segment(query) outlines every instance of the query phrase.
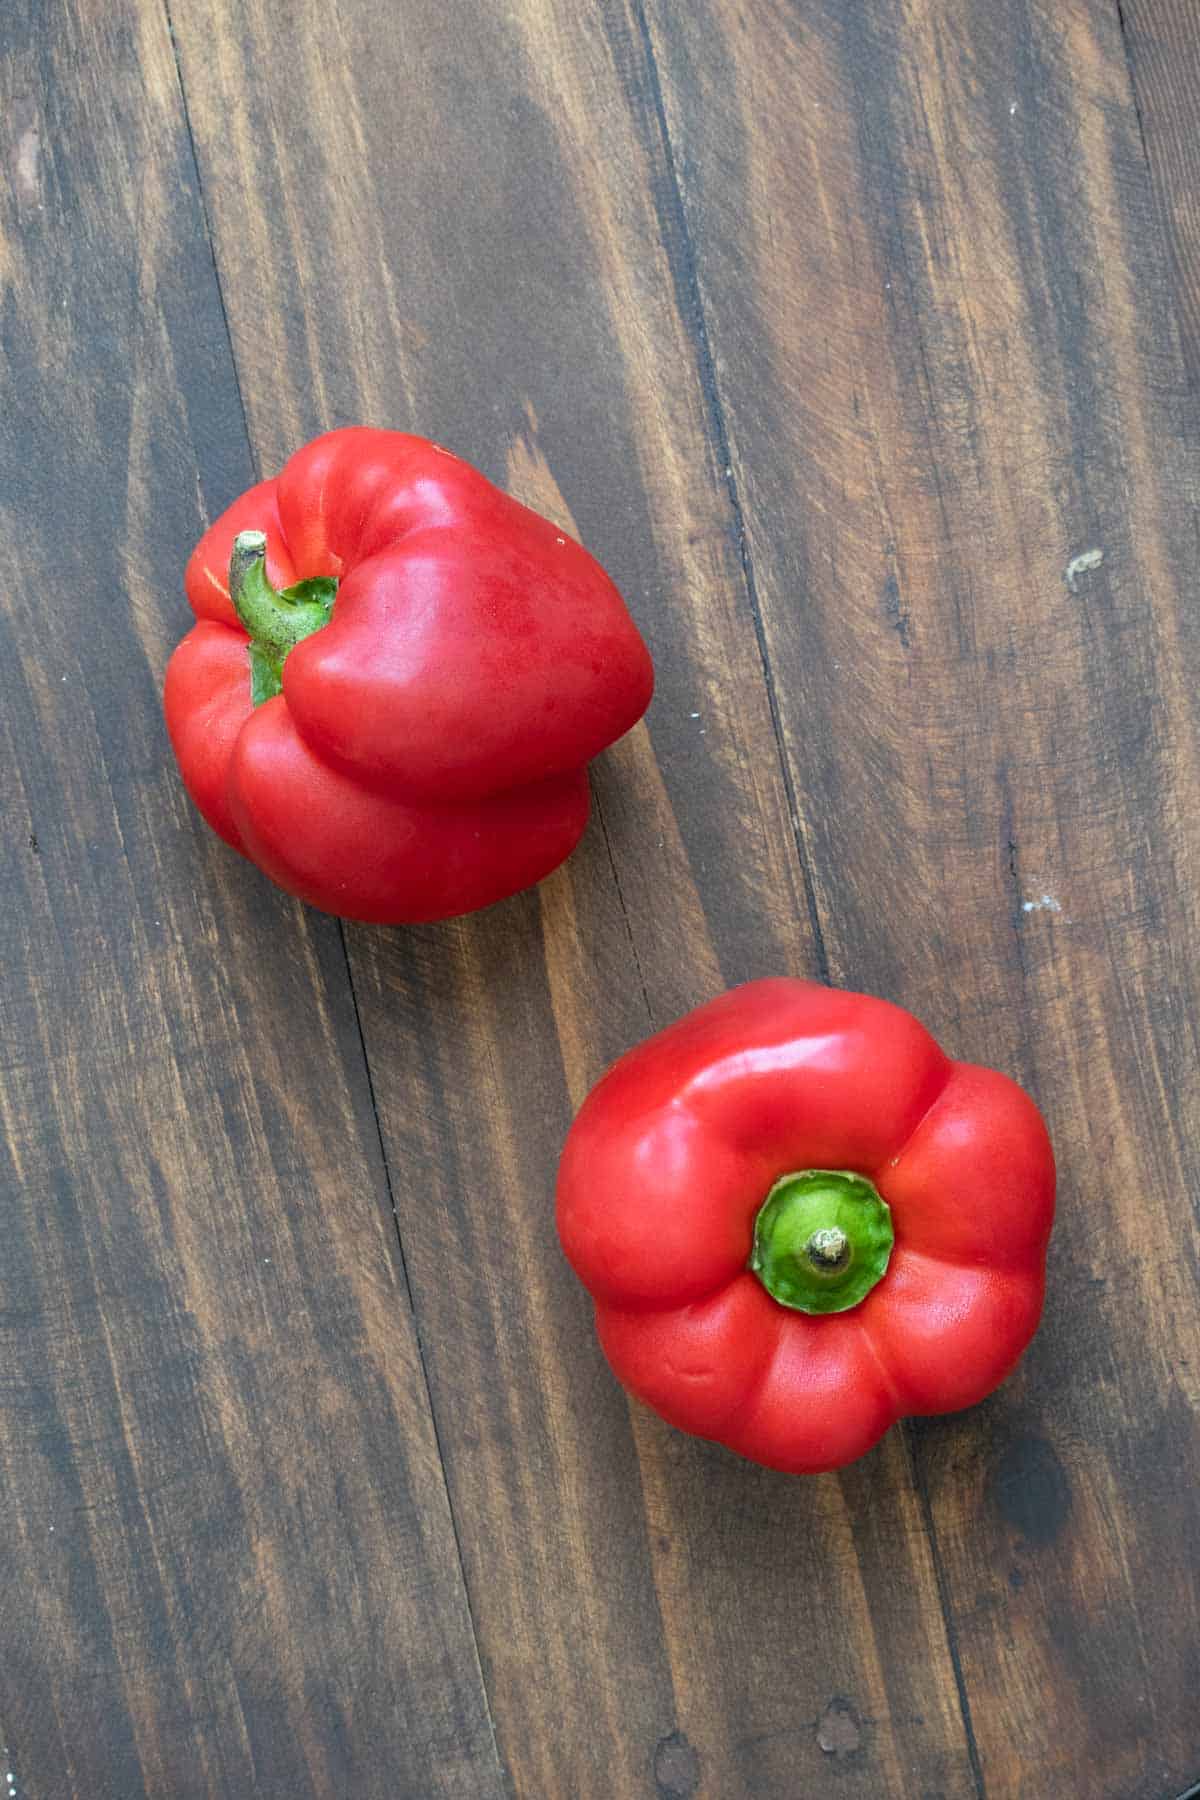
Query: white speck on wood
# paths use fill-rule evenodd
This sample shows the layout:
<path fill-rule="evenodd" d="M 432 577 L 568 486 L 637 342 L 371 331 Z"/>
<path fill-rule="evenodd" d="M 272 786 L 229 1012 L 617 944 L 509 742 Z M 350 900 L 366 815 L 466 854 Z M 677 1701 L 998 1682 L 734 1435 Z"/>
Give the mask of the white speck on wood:
<path fill-rule="evenodd" d="M 1091 571 L 1100 566 L 1104 559 L 1104 550 L 1100 547 L 1094 547 L 1076 556 L 1068 563 L 1065 573 L 1066 583 L 1073 593 L 1078 591 L 1077 580 L 1080 575 Z"/>
<path fill-rule="evenodd" d="M 1061 905 L 1050 893 L 1043 893 L 1040 897 L 1024 901 L 1022 905 L 1022 911 L 1027 914 L 1036 911 L 1047 911 L 1055 913 L 1062 913 Z"/>

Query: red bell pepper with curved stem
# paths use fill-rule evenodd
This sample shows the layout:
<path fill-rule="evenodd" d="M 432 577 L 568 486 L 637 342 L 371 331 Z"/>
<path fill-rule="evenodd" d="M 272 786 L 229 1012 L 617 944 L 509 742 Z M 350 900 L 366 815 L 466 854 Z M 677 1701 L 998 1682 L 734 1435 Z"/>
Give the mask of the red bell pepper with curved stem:
<path fill-rule="evenodd" d="M 168 728 L 188 791 L 211 826 L 288 891 L 329 912 L 375 923 L 417 922 L 474 911 L 540 880 L 570 853 L 583 831 L 589 808 L 587 762 L 643 716 L 654 684 L 649 654 L 615 586 L 585 549 L 448 452 L 418 436 L 352 427 L 330 432 L 298 451 L 278 477 L 247 490 L 204 535 L 187 565 L 186 592 L 198 622 L 172 655 L 164 691 Z"/>
<path fill-rule="evenodd" d="M 735 989 L 644 1042 L 621 1059 L 588 1096 L 567 1138 L 558 1181 L 558 1228 L 567 1257 L 594 1299 L 600 1343 L 620 1381 L 671 1423 L 781 1471 L 812 1472 L 836 1468 L 867 1451 L 901 1415 L 953 1411 L 983 1399 L 1010 1372 L 1036 1330 L 1043 1303 L 1045 1257 L 1054 1211 L 1055 1165 L 1046 1128 L 1035 1104 L 1005 1075 L 949 1059 L 913 1016 L 881 1000 L 793 980 L 766 980 Z"/>

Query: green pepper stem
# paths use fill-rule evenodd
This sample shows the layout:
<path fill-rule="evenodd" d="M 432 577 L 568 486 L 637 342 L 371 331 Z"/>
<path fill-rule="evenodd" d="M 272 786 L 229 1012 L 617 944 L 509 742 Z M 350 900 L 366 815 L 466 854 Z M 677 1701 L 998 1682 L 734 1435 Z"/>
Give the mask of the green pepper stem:
<path fill-rule="evenodd" d="M 243 612 L 243 592 L 248 570 L 261 559 L 265 581 L 265 559 L 267 544 L 266 534 L 257 530 L 245 530 L 235 535 L 230 558 L 228 582 L 230 596 L 243 624 L 250 628 Z"/>
<path fill-rule="evenodd" d="M 834 1270 L 847 1260 L 850 1248 L 849 1241 L 844 1231 L 835 1225 L 819 1229 L 813 1233 L 805 1247 L 805 1254 L 815 1264 Z"/>
<path fill-rule="evenodd" d="M 266 535 L 260 530 L 249 529 L 238 533 L 233 541 L 228 574 L 229 594 L 240 621 L 250 637 L 251 689 L 255 706 L 281 692 L 283 663 L 293 647 L 328 624 L 337 587 L 335 578 L 320 577 L 300 582 L 282 591 L 274 589 L 266 573 Z"/>
<path fill-rule="evenodd" d="M 772 1187 L 756 1218 L 749 1267 L 778 1304 L 815 1315 L 845 1311 L 859 1304 L 885 1274 L 894 1239 L 889 1208 L 871 1182 L 857 1174 L 843 1171 L 809 1170 L 783 1176 Z"/>

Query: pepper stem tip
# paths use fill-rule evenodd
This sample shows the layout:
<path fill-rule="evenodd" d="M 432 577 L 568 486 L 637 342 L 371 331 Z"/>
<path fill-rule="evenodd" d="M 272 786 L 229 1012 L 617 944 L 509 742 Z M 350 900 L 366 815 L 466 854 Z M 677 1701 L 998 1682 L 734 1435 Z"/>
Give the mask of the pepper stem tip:
<path fill-rule="evenodd" d="M 849 1248 L 849 1241 L 845 1232 L 836 1225 L 813 1232 L 805 1248 L 810 1260 L 823 1268 L 835 1268 L 846 1259 Z"/>
<path fill-rule="evenodd" d="M 266 536 L 261 530 L 247 529 L 236 534 L 232 544 L 228 576 L 229 594 L 237 609 L 248 571 L 261 559 L 265 570 Z"/>

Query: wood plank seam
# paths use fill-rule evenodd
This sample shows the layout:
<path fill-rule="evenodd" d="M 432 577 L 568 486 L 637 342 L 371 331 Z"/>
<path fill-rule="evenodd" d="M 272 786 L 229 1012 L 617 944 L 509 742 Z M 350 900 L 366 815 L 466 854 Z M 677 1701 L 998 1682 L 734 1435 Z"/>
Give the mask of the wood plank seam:
<path fill-rule="evenodd" d="M 945 1629 L 947 1648 L 951 1663 L 964 1730 L 969 1765 L 978 1800 L 987 1800 L 981 1757 L 974 1726 L 953 1608 L 949 1581 L 936 1526 L 928 1480 L 922 1472 L 920 1460 L 915 1453 L 913 1427 L 910 1421 L 903 1420 L 901 1426 L 914 1485 L 925 1522 L 931 1558 Z"/>
<path fill-rule="evenodd" d="M 1130 35 L 1123 0 L 1115 0 L 1115 4 L 1132 101 L 1137 122 L 1143 157 L 1151 174 L 1153 184 L 1153 170 L 1149 153 L 1145 125 L 1140 96 L 1134 74 Z"/>
<path fill-rule="evenodd" d="M 687 222 L 654 50 L 643 0 L 632 0 L 632 10 L 638 27 L 671 202 L 671 228 L 663 221 L 663 243 L 676 291 L 680 317 L 687 324 L 694 339 L 698 377 L 719 472 L 727 492 L 745 588 L 763 673 L 776 748 L 816 954 L 818 979 L 830 981 L 829 961 L 816 893 L 807 836 L 784 742 L 773 668 L 769 658 L 756 581 L 732 451 L 705 314 L 694 247 Z M 678 257 L 673 250 L 673 236 L 681 251 Z"/>
<path fill-rule="evenodd" d="M 591 784 L 593 802 L 605 845 L 606 852 L 632 958 L 637 975 L 648 1023 L 653 1028 L 655 1022 L 653 1009 L 632 923 L 623 891 L 618 868 L 600 798 L 593 779 Z"/>
<path fill-rule="evenodd" d="M 170 0 L 163 0 L 163 12 L 172 54 L 188 146 L 188 152 L 192 163 L 204 232 L 212 264 L 214 285 L 226 339 L 246 444 L 256 480 L 261 478 L 257 457 L 250 436 L 246 406 L 240 371 L 234 351 L 232 335 L 221 274 L 217 258 L 216 245 L 192 122 L 171 9 Z"/>
<path fill-rule="evenodd" d="M 416 1305 L 395 1200 L 392 1170 L 386 1145 L 351 962 L 344 920 L 338 919 L 338 928 L 353 1013 L 364 1069 L 388 1203 L 394 1227 L 399 1261 L 413 1322 L 415 1340 L 436 1449 L 443 1474 L 443 1482 L 456 1559 L 471 1635 L 476 1669 L 495 1760 L 505 1782 L 512 1785 L 497 1734 L 492 1705 L 480 1651 L 478 1625 L 465 1561 L 459 1524 L 450 1484 L 445 1474 L 446 1462 L 441 1429 L 433 1394 L 420 1311 Z"/>

